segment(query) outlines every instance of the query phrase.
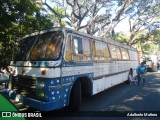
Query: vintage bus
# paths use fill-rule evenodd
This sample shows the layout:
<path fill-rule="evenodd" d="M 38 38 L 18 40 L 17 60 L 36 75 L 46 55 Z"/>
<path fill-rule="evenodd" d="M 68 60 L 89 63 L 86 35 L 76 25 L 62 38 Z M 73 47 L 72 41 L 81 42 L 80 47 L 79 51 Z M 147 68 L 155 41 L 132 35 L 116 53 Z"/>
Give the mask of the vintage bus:
<path fill-rule="evenodd" d="M 11 73 L 10 78 L 9 88 L 6 93 L 13 99 L 20 101 L 29 106 L 38 109 L 42 111 L 47 111 L 61 108 L 66 106 L 70 106 L 74 110 L 78 109 L 83 98 L 96 94 L 118 84 L 119 84 L 128 80 L 128 75 L 130 68 L 133 68 L 135 76 L 135 70 L 138 64 L 138 57 L 137 50 L 130 46 L 105 38 L 99 38 L 67 28 L 61 27 L 57 27 L 50 29 L 28 35 L 24 37 L 21 41 L 19 50 L 15 56 L 13 61 L 11 61 L 10 68 Z"/>

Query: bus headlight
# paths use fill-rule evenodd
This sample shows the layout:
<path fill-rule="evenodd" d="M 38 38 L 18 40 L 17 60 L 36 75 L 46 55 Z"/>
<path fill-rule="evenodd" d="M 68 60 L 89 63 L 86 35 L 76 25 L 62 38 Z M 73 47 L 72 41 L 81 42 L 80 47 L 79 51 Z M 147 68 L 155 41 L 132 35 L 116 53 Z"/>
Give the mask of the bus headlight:
<path fill-rule="evenodd" d="M 36 92 L 38 97 L 39 97 L 43 98 L 44 96 L 44 90 L 45 84 L 44 80 L 37 80 L 37 83 L 36 88 L 37 92 Z"/>
<path fill-rule="evenodd" d="M 38 82 L 37 87 L 38 88 L 44 88 L 44 82 L 40 81 L 42 82 Z"/>

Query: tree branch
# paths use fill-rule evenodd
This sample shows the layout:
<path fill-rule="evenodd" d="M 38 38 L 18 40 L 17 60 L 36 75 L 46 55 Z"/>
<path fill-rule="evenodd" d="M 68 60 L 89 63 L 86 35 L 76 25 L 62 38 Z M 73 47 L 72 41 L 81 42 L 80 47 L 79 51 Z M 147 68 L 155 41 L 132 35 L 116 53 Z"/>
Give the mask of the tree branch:
<path fill-rule="evenodd" d="M 133 0 L 126 0 L 122 7 L 118 12 L 118 13 L 114 18 L 112 21 L 117 21 L 120 17 L 124 10 L 131 4 Z"/>

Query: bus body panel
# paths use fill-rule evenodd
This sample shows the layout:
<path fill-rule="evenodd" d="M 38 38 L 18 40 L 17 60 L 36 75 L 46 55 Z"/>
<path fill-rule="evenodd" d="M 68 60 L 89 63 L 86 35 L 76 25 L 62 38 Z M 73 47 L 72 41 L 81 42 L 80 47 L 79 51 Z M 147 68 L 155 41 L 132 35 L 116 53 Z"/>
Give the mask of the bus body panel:
<path fill-rule="evenodd" d="M 48 78 L 53 78 L 60 77 L 60 68 L 58 67 L 54 68 L 42 67 L 14 67 L 14 76 L 20 75 L 27 76 L 35 77 Z M 43 69 L 44 70 L 47 72 L 44 74 L 42 74 Z"/>

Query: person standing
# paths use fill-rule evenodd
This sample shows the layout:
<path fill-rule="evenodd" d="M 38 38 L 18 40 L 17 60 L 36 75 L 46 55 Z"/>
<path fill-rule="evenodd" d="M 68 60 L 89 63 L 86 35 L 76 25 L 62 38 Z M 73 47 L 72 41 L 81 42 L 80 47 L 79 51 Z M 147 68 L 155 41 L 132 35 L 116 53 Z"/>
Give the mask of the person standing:
<path fill-rule="evenodd" d="M 139 85 L 142 78 L 147 71 L 147 69 L 145 63 L 146 62 L 141 62 L 141 63 L 136 69 L 137 76 L 138 84 Z M 145 79 L 143 77 L 143 86 L 145 83 Z"/>

